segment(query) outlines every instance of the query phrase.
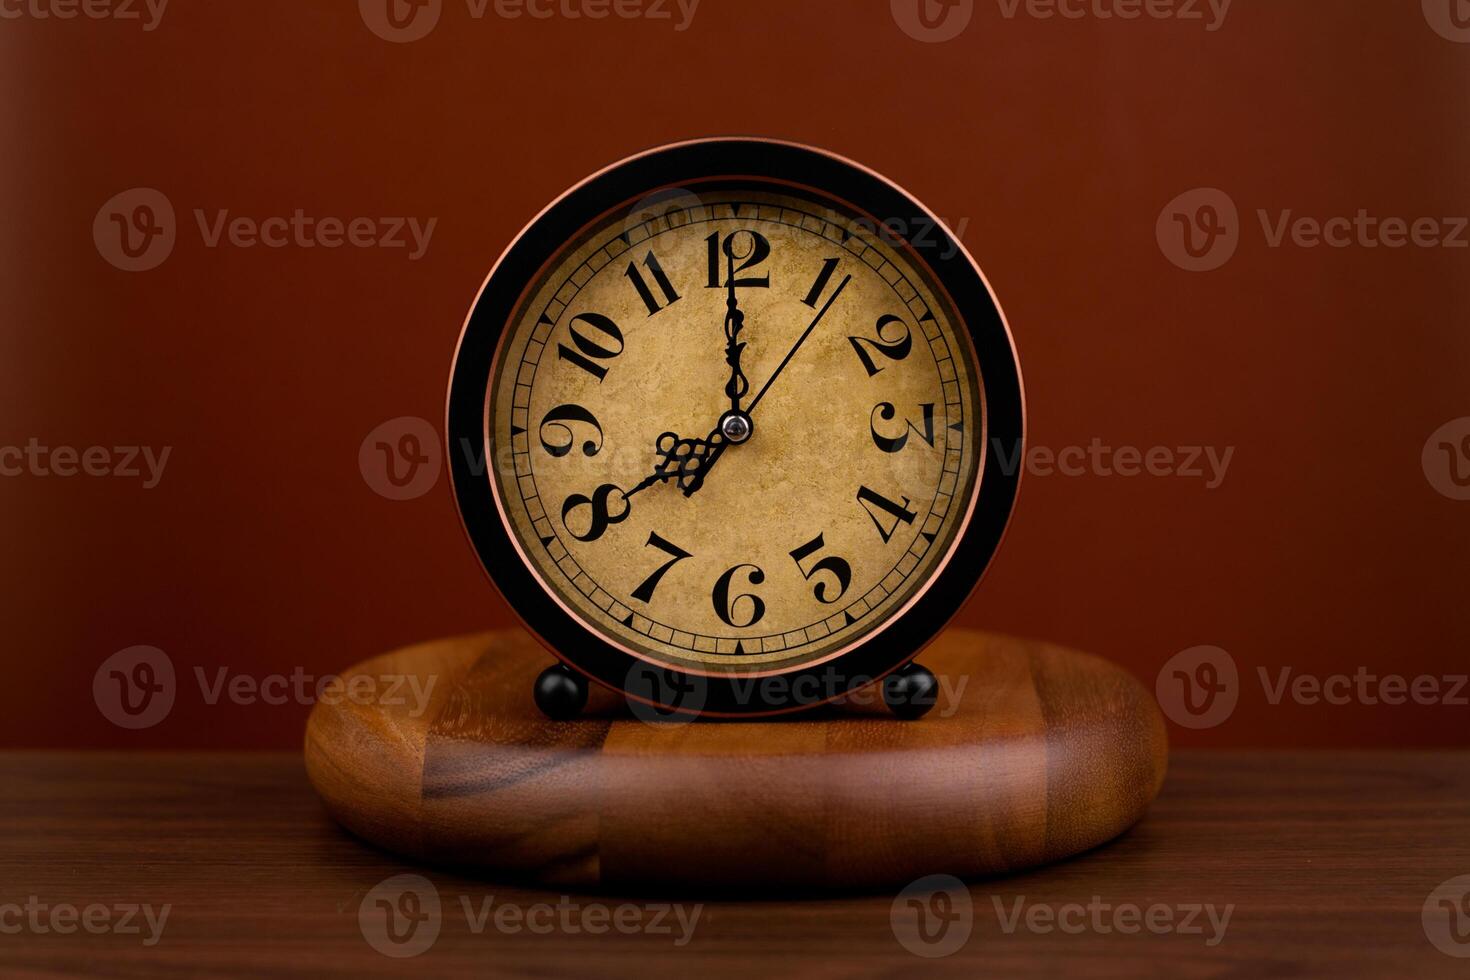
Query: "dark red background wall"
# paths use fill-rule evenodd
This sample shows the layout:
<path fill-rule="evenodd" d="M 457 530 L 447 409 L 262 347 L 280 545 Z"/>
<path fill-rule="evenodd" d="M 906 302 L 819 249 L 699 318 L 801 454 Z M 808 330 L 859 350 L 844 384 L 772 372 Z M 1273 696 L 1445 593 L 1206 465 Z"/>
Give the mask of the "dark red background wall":
<path fill-rule="evenodd" d="M 887 173 L 956 226 L 998 290 L 1021 351 L 1035 444 L 1236 448 L 1222 485 L 1182 477 L 1028 477 L 1010 537 L 962 622 L 1084 646 L 1123 662 L 1148 684 L 1175 652 L 1204 643 L 1229 650 L 1243 676 L 1239 707 L 1227 723 L 1199 732 L 1173 729 L 1177 744 L 1465 745 L 1469 707 L 1269 704 L 1255 672 L 1463 674 L 1470 632 L 1470 505 L 1434 490 L 1420 452 L 1437 426 L 1470 413 L 1470 250 L 1270 247 L 1255 214 L 1449 216 L 1470 214 L 1470 46 L 1436 34 L 1418 3 L 1236 2 L 1218 30 L 1182 20 L 1012 19 L 984 0 L 959 38 L 926 44 L 901 31 L 886 1 L 704 0 L 686 32 L 666 21 L 470 18 L 463 0 L 446 0 L 438 28 L 416 43 L 390 44 L 367 29 L 355 3 L 174 1 L 155 31 L 119 20 L 0 19 L 0 444 L 173 446 L 158 488 L 116 478 L 0 477 L 6 746 L 295 746 L 307 708 L 204 704 L 192 671 L 323 674 L 388 647 L 511 621 L 464 543 L 445 482 L 417 500 L 388 501 L 359 472 L 358 447 L 376 425 L 400 415 L 439 420 L 453 343 L 471 298 L 495 256 L 542 205 L 589 172 L 651 144 L 709 134 L 756 133 L 823 145 Z M 263 218 L 300 209 L 311 215 L 438 218 L 427 255 L 411 262 L 403 249 L 206 248 L 193 209 Z M 133 733 L 111 726 L 92 701 L 92 674 L 111 653 L 139 643 L 166 650 L 181 674 L 177 707 L 161 725 Z M 130 274 L 103 261 L 92 235 L 93 216 L 112 195 L 140 185 L 164 192 L 178 214 L 178 245 L 158 269 Z M 1218 271 L 1178 269 L 1155 241 L 1155 223 L 1171 198 L 1198 186 L 1222 188 L 1240 208 L 1239 251 Z"/>

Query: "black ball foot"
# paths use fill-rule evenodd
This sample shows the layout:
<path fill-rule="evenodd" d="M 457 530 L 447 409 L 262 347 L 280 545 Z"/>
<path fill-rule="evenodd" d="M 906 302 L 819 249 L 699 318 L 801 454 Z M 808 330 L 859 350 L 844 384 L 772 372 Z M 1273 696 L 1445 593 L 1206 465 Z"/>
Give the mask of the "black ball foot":
<path fill-rule="evenodd" d="M 588 688 L 586 680 L 562 664 L 557 664 L 543 671 L 536 679 L 533 690 L 535 703 L 541 712 L 552 720 L 569 720 L 578 716 L 588 701 Z"/>
<path fill-rule="evenodd" d="M 916 663 L 910 663 L 884 678 L 883 695 L 885 703 L 895 716 L 904 720 L 913 720 L 921 717 L 934 707 L 937 700 L 938 680 L 932 672 Z"/>

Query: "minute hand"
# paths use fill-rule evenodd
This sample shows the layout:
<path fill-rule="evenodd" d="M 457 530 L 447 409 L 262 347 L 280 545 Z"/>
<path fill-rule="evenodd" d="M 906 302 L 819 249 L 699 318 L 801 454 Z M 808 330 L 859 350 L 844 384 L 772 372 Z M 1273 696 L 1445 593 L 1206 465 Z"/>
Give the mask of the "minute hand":
<path fill-rule="evenodd" d="M 756 407 L 770 387 L 822 319 L 851 279 L 851 275 L 847 275 L 840 283 L 769 378 L 746 409 L 746 413 L 753 413 Z"/>

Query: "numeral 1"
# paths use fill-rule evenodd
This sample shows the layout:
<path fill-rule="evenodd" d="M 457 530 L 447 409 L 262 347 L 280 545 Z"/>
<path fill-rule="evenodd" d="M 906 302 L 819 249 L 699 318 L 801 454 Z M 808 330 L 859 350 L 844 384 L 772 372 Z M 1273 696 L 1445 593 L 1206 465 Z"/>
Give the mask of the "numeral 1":
<path fill-rule="evenodd" d="M 661 267 L 655 255 L 649 250 L 642 263 L 649 269 L 655 284 L 663 295 L 663 304 L 655 297 L 635 263 L 630 262 L 624 274 L 632 283 L 648 310 L 650 317 L 680 298 Z"/>
<path fill-rule="evenodd" d="M 840 263 L 840 258 L 830 258 L 824 261 L 823 266 L 809 292 L 802 302 L 810 308 L 815 310 Z"/>
<path fill-rule="evenodd" d="M 886 545 L 897 530 L 899 522 L 910 526 L 918 514 L 907 509 L 910 502 L 909 498 L 901 496 L 902 504 L 896 503 L 862 485 L 857 493 L 856 498 L 868 513 Z M 875 507 L 887 515 L 891 522 L 886 527 L 884 521 L 874 509 Z"/>

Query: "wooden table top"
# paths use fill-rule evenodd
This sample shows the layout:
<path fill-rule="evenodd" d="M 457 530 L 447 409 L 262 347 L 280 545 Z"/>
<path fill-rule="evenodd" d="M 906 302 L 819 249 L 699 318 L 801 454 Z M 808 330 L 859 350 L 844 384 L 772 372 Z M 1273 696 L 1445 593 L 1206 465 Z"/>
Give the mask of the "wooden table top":
<path fill-rule="evenodd" d="M 638 896 L 532 891 L 412 866 L 360 843 L 331 824 L 307 783 L 300 758 L 289 754 L 122 754 L 13 752 L 0 756 L 0 972 L 7 976 L 81 973 L 129 976 L 288 973 L 303 975 L 385 973 L 411 968 L 447 974 L 652 976 L 662 969 L 696 976 L 897 975 L 925 967 L 971 976 L 1467 976 L 1470 960 L 1443 953 L 1430 940 L 1470 956 L 1470 899 L 1441 883 L 1470 873 L 1470 752 L 1354 753 L 1178 752 L 1161 797 L 1139 827 L 1104 847 L 1049 868 L 970 883 L 969 939 L 962 893 L 882 894 L 723 900 L 708 895 Z M 950 956 L 921 960 L 901 943 L 899 935 L 926 953 L 959 946 Z M 376 951 L 409 952 L 433 939 L 417 958 L 400 959 Z M 915 927 L 926 923 L 932 946 L 916 938 Z M 418 878 L 379 884 L 404 873 Z"/>

